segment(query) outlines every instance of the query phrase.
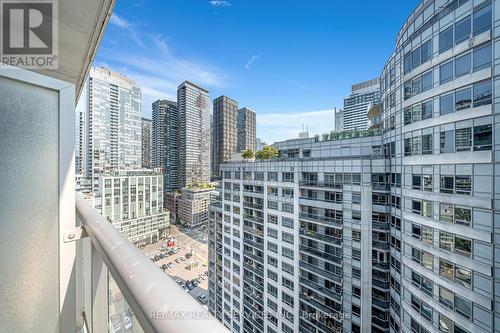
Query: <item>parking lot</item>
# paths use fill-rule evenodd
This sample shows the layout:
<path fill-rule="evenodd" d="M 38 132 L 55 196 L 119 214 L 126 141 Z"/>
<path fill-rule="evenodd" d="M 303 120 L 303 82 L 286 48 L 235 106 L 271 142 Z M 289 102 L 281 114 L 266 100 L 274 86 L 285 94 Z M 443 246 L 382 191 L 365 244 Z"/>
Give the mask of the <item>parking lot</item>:
<path fill-rule="evenodd" d="M 206 304 L 206 299 L 208 286 L 207 271 L 207 251 L 206 238 L 204 235 L 204 231 L 196 229 L 187 229 L 189 230 L 180 229 L 175 226 L 171 226 L 170 233 L 175 239 L 175 251 L 170 250 L 170 254 L 166 248 L 166 241 L 160 241 L 145 247 L 142 250 L 148 257 L 153 259 L 155 264 L 167 274 L 173 278 L 188 293 L 202 304 Z M 192 280 L 195 280 L 196 286 L 190 286 Z M 198 299 L 199 295 L 205 295 L 205 299 Z M 163 253 L 163 258 L 160 257 Z"/>

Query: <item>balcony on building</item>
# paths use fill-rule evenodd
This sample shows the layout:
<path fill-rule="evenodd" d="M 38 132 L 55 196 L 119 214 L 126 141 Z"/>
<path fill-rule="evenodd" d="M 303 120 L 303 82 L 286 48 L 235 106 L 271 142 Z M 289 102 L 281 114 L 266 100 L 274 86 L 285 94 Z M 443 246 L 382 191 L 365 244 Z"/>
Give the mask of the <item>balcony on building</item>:
<path fill-rule="evenodd" d="M 97 333 L 127 330 L 137 332 L 228 332 L 222 324 L 208 316 L 205 308 L 183 290 L 136 247 L 126 239 L 87 201 L 75 192 L 75 162 L 74 158 L 75 126 L 75 106 L 115 4 L 115 0 L 58 0 L 55 25 L 58 35 L 58 67 L 54 69 L 28 69 L 0 64 L 0 185 L 3 190 L 0 199 L 1 284 L 0 303 L 4 305 L 0 315 L 0 332 L 84 332 Z"/>

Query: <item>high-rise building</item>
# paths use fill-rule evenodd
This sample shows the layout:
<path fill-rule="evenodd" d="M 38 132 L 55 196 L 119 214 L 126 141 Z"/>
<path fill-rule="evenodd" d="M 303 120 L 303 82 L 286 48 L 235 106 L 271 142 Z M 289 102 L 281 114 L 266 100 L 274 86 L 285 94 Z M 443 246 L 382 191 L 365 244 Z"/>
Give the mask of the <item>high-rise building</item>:
<path fill-rule="evenodd" d="M 143 118 L 141 119 L 142 129 L 142 167 L 148 169 L 152 168 L 152 123 L 151 119 Z"/>
<path fill-rule="evenodd" d="M 212 140 L 212 178 L 219 178 L 219 167 L 220 163 L 231 160 L 231 156 L 237 150 L 238 138 L 238 102 L 226 96 L 221 96 L 213 100 L 213 117 Z"/>
<path fill-rule="evenodd" d="M 119 73 L 103 68 L 91 68 L 88 79 L 80 97 L 77 115 L 78 142 L 75 148 L 77 167 L 82 174 L 92 180 L 94 192 L 98 189 L 99 175 L 115 169 L 136 169 L 142 167 L 141 144 L 141 91 L 134 81 Z"/>
<path fill-rule="evenodd" d="M 177 102 L 166 100 L 158 100 L 152 103 L 152 116 L 153 150 L 153 167 L 158 168 L 162 168 L 164 172 L 164 190 L 167 192 L 180 188 L 178 180 L 179 154 L 179 134 L 178 130 L 179 124 Z"/>
<path fill-rule="evenodd" d="M 126 170 L 128 171 L 115 170 L 109 174 L 100 176 L 98 197 L 95 200 L 95 205 L 102 215 L 110 221 L 116 229 L 122 233 L 129 240 L 138 245 L 151 243 L 166 235 L 166 230 L 169 225 L 169 212 L 163 209 L 163 175 L 159 172 L 151 170 Z"/>
<path fill-rule="evenodd" d="M 498 216 L 496 204 L 500 192 L 496 187 L 495 152 L 498 147 L 494 134 L 495 114 L 498 55 L 494 52 L 499 32 L 492 28 L 495 21 L 494 1 L 423 1 L 403 25 L 397 37 L 395 50 L 386 63 L 379 80 L 354 86 L 344 108 L 344 130 L 359 130 L 322 139 L 291 140 L 275 144 L 281 153 L 280 160 L 223 164 L 221 168 L 222 179 L 220 201 L 210 206 L 209 235 L 209 310 L 234 332 L 438 332 L 481 333 L 494 332 L 498 322 L 496 307 L 500 300 L 497 288 L 500 263 L 496 257 L 498 232 L 494 225 Z M 369 123 L 372 129 L 362 131 Z M 376 102 L 379 93 L 383 102 Z M 251 315 L 233 315 L 245 312 Z"/>
<path fill-rule="evenodd" d="M 379 78 L 352 85 L 352 91 L 350 96 L 344 99 L 344 109 L 342 113 L 342 131 L 359 130 L 366 130 L 368 127 L 368 120 L 367 116 L 369 108 L 375 103 L 378 103 L 380 99 L 380 83 Z"/>
<path fill-rule="evenodd" d="M 210 99 L 208 90 L 207 90 L 187 81 L 178 86 L 177 96 L 178 118 L 178 171 L 178 187 L 184 187 L 189 184 L 202 183 L 208 183 L 210 180 L 211 170 L 210 161 Z"/>
<path fill-rule="evenodd" d="M 237 122 L 238 130 L 237 151 L 241 153 L 247 150 L 255 150 L 256 142 L 256 113 L 252 110 L 246 107 L 238 110 L 238 117 Z"/>
<path fill-rule="evenodd" d="M 335 131 L 339 132 L 343 131 L 343 110 L 341 109 L 337 109 L 336 107 L 335 112 Z"/>

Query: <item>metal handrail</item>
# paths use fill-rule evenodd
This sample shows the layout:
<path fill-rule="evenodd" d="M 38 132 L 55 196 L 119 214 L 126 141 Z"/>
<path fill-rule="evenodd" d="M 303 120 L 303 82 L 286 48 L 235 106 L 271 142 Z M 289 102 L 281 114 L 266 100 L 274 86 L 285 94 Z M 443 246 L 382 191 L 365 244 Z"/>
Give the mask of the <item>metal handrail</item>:
<path fill-rule="evenodd" d="M 88 202 L 81 195 L 76 194 L 76 211 L 95 249 L 106 265 L 144 331 L 148 333 L 161 333 L 194 332 L 199 331 L 215 333 L 222 332 L 229 332 L 225 327 L 208 313 L 195 299 L 190 296 L 152 262 L 137 248 L 125 238 Z"/>

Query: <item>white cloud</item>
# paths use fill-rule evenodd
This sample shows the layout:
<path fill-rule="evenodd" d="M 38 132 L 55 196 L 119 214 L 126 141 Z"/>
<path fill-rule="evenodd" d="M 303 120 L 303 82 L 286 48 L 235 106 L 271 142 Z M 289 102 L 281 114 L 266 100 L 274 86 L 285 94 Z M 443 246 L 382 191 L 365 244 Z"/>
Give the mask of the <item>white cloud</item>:
<path fill-rule="evenodd" d="M 212 0 L 208 2 L 213 6 L 218 7 L 224 7 L 231 6 L 231 2 L 226 0 Z"/>
<path fill-rule="evenodd" d="M 110 19 L 110 24 L 112 24 L 118 27 L 123 29 L 127 29 L 131 27 L 131 25 L 127 20 L 115 13 L 113 13 Z"/>
<path fill-rule="evenodd" d="M 124 52 L 119 47 L 102 50 L 100 57 L 100 63 L 112 64 L 111 69 L 122 71 L 130 78 L 136 81 L 141 87 L 143 98 L 142 112 L 148 117 L 151 112 L 151 104 L 155 99 L 163 98 L 175 100 L 177 86 L 185 80 L 189 80 L 207 88 L 224 86 L 226 78 L 224 74 L 208 65 L 195 60 L 189 60 L 174 53 L 169 46 L 167 39 L 160 34 L 153 34 L 144 30 L 137 24 L 131 22 L 117 15 L 113 24 L 124 31 L 123 36 L 141 46 L 148 45 L 147 49 L 139 48 L 128 48 L 128 52 Z"/>
<path fill-rule="evenodd" d="M 262 55 L 260 54 L 258 55 L 254 55 L 249 59 L 245 65 L 245 69 L 248 70 L 250 70 L 251 65 L 255 62 L 260 59 Z"/>
<path fill-rule="evenodd" d="M 265 142 L 270 143 L 281 141 L 293 138 L 298 138 L 298 134 L 302 131 L 302 125 L 307 126 L 311 137 L 316 134 L 329 133 L 334 129 L 334 109 L 329 110 L 309 111 L 305 112 L 283 113 L 257 114 L 257 137 L 262 138 Z"/>

